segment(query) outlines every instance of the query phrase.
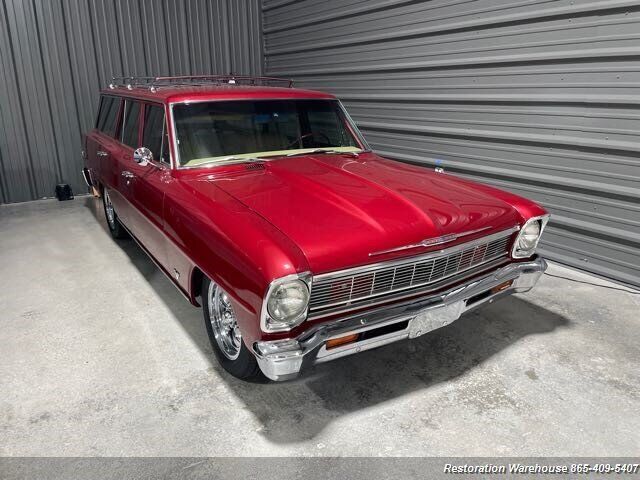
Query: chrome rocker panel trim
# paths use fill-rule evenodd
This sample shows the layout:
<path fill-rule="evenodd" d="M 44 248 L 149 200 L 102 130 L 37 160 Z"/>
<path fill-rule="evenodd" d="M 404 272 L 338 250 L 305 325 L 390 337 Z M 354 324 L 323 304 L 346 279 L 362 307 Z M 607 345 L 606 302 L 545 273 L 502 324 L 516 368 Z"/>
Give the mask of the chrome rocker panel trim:
<path fill-rule="evenodd" d="M 397 305 L 382 307 L 374 310 L 346 316 L 334 322 L 316 325 L 294 339 L 257 342 L 252 346 L 261 370 L 271 380 L 280 381 L 295 378 L 302 370 L 313 364 L 325 362 L 408 338 L 413 338 L 455 321 L 465 312 L 502 296 L 529 291 L 536 283 L 548 266 L 544 259 L 538 257 L 528 261 L 512 263 L 483 276 L 439 294 Z M 329 339 L 366 331 L 401 322 L 408 322 L 406 327 L 400 330 L 326 350 L 325 345 Z M 484 296 L 479 300 L 467 305 L 466 301 L 487 292 L 509 280 L 513 280 L 512 284 L 504 290 Z M 427 318 L 428 329 L 423 330 L 421 326 Z"/>

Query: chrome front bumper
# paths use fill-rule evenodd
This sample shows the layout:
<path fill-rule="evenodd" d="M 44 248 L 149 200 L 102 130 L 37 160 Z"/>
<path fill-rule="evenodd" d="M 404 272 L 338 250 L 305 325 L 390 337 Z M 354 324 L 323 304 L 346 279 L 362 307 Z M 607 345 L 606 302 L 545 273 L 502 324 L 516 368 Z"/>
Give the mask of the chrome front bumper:
<path fill-rule="evenodd" d="M 465 312 L 500 296 L 528 291 L 534 286 L 547 267 L 545 260 L 539 257 L 530 261 L 511 264 L 442 293 L 398 305 L 388 306 L 361 313 L 349 315 L 332 322 L 313 326 L 296 338 L 255 343 L 253 349 L 262 372 L 270 379 L 278 381 L 294 378 L 305 368 L 312 364 L 324 362 L 374 348 L 407 338 L 414 338 L 446 325 L 456 320 Z M 358 341 L 329 349 L 326 348 L 326 341 L 352 334 L 361 334 Z M 505 287 L 500 291 L 492 290 L 499 286 Z M 505 283 L 511 281 L 506 287 Z"/>

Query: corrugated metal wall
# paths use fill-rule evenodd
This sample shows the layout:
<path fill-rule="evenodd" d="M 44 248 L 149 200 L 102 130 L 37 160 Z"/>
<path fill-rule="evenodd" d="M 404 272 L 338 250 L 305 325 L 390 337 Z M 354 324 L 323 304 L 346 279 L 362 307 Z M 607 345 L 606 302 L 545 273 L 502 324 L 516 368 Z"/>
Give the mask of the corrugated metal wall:
<path fill-rule="evenodd" d="M 298 85 L 330 91 L 340 96 L 377 152 L 391 157 L 432 166 L 441 159 L 446 170 L 525 195 L 547 206 L 554 215 L 542 245 L 547 257 L 631 284 L 640 285 L 640 1 L 498 0 L 433 0 L 429 1 L 385 0 L 263 0 L 263 10 L 266 74 L 293 77 Z"/>
<path fill-rule="evenodd" d="M 75 192 L 86 192 L 80 173 L 81 133 L 92 127 L 100 88 L 106 86 L 112 75 L 159 75 L 213 73 L 237 73 L 260 74 L 262 64 L 260 10 L 259 0 L 0 0 L 0 203 L 15 202 L 53 196 L 54 184 L 63 181 L 71 184 Z"/>

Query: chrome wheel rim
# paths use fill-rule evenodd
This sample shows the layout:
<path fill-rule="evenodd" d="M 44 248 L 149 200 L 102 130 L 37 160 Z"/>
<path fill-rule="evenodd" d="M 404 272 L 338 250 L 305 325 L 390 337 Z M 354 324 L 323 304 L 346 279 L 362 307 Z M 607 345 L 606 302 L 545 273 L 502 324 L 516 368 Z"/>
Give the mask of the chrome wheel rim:
<path fill-rule="evenodd" d="M 104 193 L 104 197 L 105 211 L 108 223 L 112 230 L 115 228 L 115 211 L 111 201 L 107 190 L 105 188 Z"/>
<path fill-rule="evenodd" d="M 208 309 L 209 321 L 217 343 L 221 351 L 228 359 L 233 360 L 237 359 L 240 353 L 242 338 L 237 322 L 236 316 L 227 293 L 216 284 L 210 281 L 208 292 Z"/>

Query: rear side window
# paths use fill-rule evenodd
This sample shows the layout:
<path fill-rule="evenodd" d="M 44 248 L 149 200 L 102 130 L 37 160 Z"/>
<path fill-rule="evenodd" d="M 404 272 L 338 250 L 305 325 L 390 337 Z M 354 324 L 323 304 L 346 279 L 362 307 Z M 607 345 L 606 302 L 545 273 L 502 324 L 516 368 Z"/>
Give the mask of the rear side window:
<path fill-rule="evenodd" d="M 154 105 L 146 105 L 144 115 L 143 139 L 142 146 L 146 147 L 152 152 L 154 160 L 169 163 L 169 154 L 167 146 L 166 137 L 165 119 L 163 107 Z"/>
<path fill-rule="evenodd" d="M 115 97 L 103 96 L 101 101 L 100 110 L 97 123 L 97 128 L 107 135 L 111 136 L 115 135 L 117 117 L 120 104 L 120 99 Z"/>
<path fill-rule="evenodd" d="M 122 134 L 122 142 L 127 145 L 135 149 L 139 147 L 138 142 L 139 124 L 140 110 L 141 106 L 139 102 L 134 102 L 127 100 L 125 106 L 124 120 Z"/>

